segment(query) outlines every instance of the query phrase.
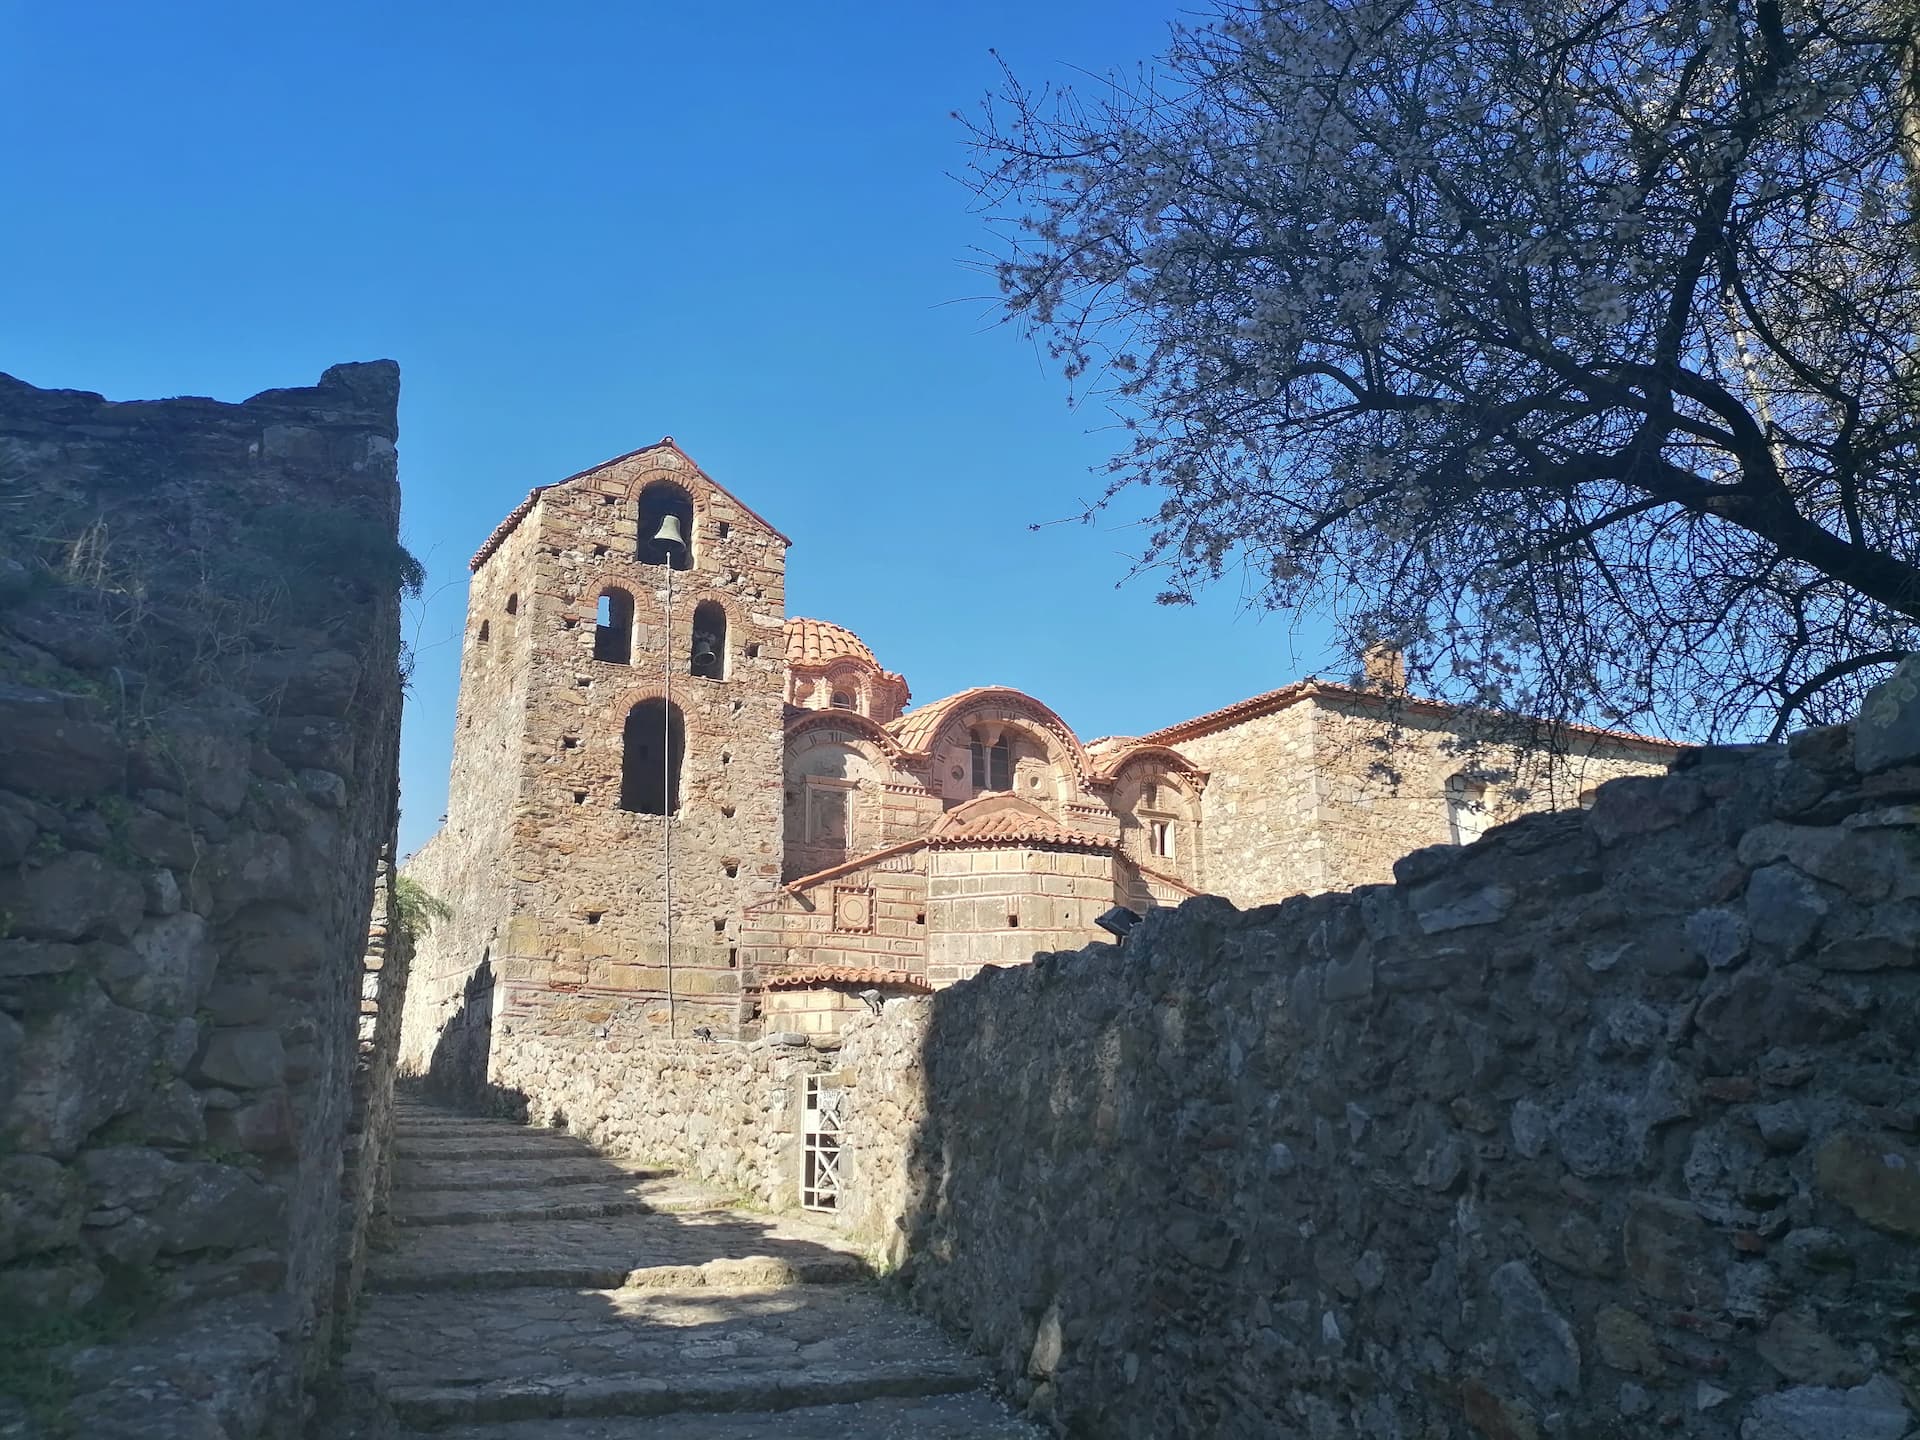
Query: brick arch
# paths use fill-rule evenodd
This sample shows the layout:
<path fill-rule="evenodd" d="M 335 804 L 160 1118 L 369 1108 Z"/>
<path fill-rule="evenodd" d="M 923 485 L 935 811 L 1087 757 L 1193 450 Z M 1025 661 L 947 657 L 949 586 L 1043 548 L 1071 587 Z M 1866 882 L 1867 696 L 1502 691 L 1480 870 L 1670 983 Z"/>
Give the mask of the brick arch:
<path fill-rule="evenodd" d="M 1056 712 L 1032 696 L 1008 687 L 980 687 L 954 694 L 908 714 L 890 727 L 905 747 L 928 755 L 940 741 L 953 737 L 956 725 L 964 730 L 969 719 L 988 707 L 999 706 L 1011 710 L 1048 738 L 1050 752 L 1056 747 L 1082 788 L 1091 782 L 1094 768 L 1078 738 Z"/>

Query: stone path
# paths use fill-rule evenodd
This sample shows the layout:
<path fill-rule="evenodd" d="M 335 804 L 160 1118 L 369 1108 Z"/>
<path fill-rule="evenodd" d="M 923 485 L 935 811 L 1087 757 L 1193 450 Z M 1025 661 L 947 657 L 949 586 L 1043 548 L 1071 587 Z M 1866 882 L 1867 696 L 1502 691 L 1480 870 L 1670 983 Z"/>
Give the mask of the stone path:
<path fill-rule="evenodd" d="M 668 1171 L 602 1156 L 575 1137 L 403 1103 L 396 1118 L 393 1247 L 373 1257 L 350 1365 L 373 1382 L 408 1434 L 456 1440 L 948 1440 L 1033 1440 L 1037 1433 L 983 1389 L 983 1366 L 955 1349 L 929 1321 L 901 1310 L 880 1293 L 859 1253 L 835 1232 L 804 1217 L 755 1214 L 729 1208 L 723 1197 Z"/>

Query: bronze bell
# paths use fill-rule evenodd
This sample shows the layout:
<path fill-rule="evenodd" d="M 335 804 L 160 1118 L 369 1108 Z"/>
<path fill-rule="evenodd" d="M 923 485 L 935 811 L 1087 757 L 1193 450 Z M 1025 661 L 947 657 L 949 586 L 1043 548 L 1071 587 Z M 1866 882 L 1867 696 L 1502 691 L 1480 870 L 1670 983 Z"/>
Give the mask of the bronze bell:
<path fill-rule="evenodd" d="M 684 549 L 686 543 L 678 516 L 669 512 L 662 518 L 658 531 L 653 538 L 655 545 L 670 545 Z"/>

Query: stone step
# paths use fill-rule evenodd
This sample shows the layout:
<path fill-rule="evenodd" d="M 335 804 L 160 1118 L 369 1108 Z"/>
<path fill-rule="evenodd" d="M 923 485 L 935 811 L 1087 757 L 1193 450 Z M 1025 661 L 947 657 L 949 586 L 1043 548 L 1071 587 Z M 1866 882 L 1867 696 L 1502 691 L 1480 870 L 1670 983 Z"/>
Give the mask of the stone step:
<path fill-rule="evenodd" d="M 450 1158 L 416 1157 L 405 1151 L 398 1153 L 393 1166 L 393 1185 L 400 1189 L 525 1189 L 556 1185 L 632 1182 L 667 1178 L 672 1172 L 642 1161 L 610 1159 L 589 1154 L 569 1154 L 543 1159 L 514 1156 L 490 1158 Z"/>
<path fill-rule="evenodd" d="M 381 1292 L 472 1290 L 530 1286 L 573 1286 L 590 1288 L 704 1286 L 720 1283 L 809 1284 L 842 1283 L 870 1272 L 858 1249 L 828 1228 L 796 1217 L 705 1211 L 563 1220 L 530 1220 L 410 1226 L 398 1231 L 394 1248 L 376 1255 L 368 1269 L 368 1288 Z"/>
<path fill-rule="evenodd" d="M 1022 1420 L 999 1401 L 978 1391 L 932 1397 L 890 1398 L 789 1409 L 730 1413 L 692 1412 L 649 1418 L 613 1417 L 538 1420 L 455 1426 L 434 1432 L 431 1440 L 1034 1440 L 1046 1433 Z"/>
<path fill-rule="evenodd" d="M 403 1226 L 505 1222 L 534 1219 L 566 1220 L 652 1213 L 679 1214 L 722 1208 L 722 1201 L 706 1189 L 668 1175 L 657 1179 L 637 1177 L 633 1182 L 547 1185 L 519 1189 L 411 1188 L 394 1190 L 390 1215 L 395 1224 Z"/>
<path fill-rule="evenodd" d="M 936 1396 L 978 1388 L 980 1365 L 958 1356 L 929 1321 L 891 1307 L 868 1285 L 826 1291 L 725 1285 L 692 1292 L 534 1288 L 481 1296 L 413 1295 L 372 1297 L 357 1324 L 355 1348 L 402 1420 L 415 1426 L 575 1417 L 663 1415 L 679 1411 L 774 1411 L 891 1396 Z"/>
<path fill-rule="evenodd" d="M 585 1379 L 570 1373 L 515 1382 L 492 1382 L 470 1387 L 392 1387 L 387 1394 L 394 1412 L 406 1424 L 438 1429 L 458 1420 L 558 1419 L 564 1416 L 672 1416 L 689 1411 L 782 1411 L 890 1396 L 931 1396 L 977 1390 L 982 1380 L 975 1366 L 952 1359 L 917 1364 L 861 1361 L 789 1371 L 741 1368 L 671 1379 L 645 1373 Z"/>

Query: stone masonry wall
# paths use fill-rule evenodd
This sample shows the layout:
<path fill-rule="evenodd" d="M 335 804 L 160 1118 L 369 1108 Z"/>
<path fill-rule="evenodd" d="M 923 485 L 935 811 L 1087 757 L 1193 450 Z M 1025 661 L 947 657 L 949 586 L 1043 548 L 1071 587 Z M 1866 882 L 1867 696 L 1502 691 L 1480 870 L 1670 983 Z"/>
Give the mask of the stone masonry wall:
<path fill-rule="evenodd" d="M 916 1302 L 970 1335 L 1029 1407 L 1065 1433 L 1111 1440 L 1246 1436 L 1589 1440 L 1671 1433 L 1717 1440 L 1905 1440 L 1920 1420 L 1920 664 L 1911 661 L 1859 728 L 1809 732 L 1781 749 L 1689 755 L 1678 774 L 1605 784 L 1593 809 L 1522 818 L 1470 846 L 1421 850 L 1399 861 L 1396 882 L 1243 912 L 1214 897 L 1151 915 L 1126 944 L 1039 957 L 853 1024 L 841 1052 L 854 1221 L 900 1263 Z"/>
<path fill-rule="evenodd" d="M 399 710 L 398 588 L 418 572 L 397 542 L 396 366 L 383 362 L 331 368 L 314 388 L 265 392 L 240 405 L 193 399 L 120 404 L 0 378 L 0 854 L 0 1329 L 11 1399 L 0 1397 L 0 1429 L 60 1424 L 87 1437 L 289 1434 L 300 1423 L 302 1381 L 324 1361 L 336 1315 L 335 1273 L 371 880 L 392 819 Z"/>
<path fill-rule="evenodd" d="M 512 1110 L 535 1124 L 563 1124 L 610 1154 L 661 1161 L 772 1209 L 799 1205 L 802 1081 L 832 1068 L 831 1057 L 798 1044 L 667 1038 L 650 1025 L 593 1044 L 518 1037 L 501 1051 L 496 1067 L 496 1097 L 512 1096 Z"/>
<path fill-rule="evenodd" d="M 1461 772 L 1484 783 L 1484 810 L 1476 817 L 1484 827 L 1506 822 L 1526 813 L 1576 807 L 1582 794 L 1613 778 L 1664 772 L 1672 748 L 1579 734 L 1563 746 L 1503 743 L 1497 739 L 1475 739 L 1458 728 L 1458 712 L 1429 714 L 1418 702 L 1366 702 L 1331 688 L 1254 719 L 1177 742 L 1178 751 L 1209 773 L 1202 809 L 1205 858 L 1201 886 L 1243 905 L 1271 903 L 1284 897 L 1386 881 L 1396 860 L 1413 848 L 1450 841 L 1446 780 Z"/>

